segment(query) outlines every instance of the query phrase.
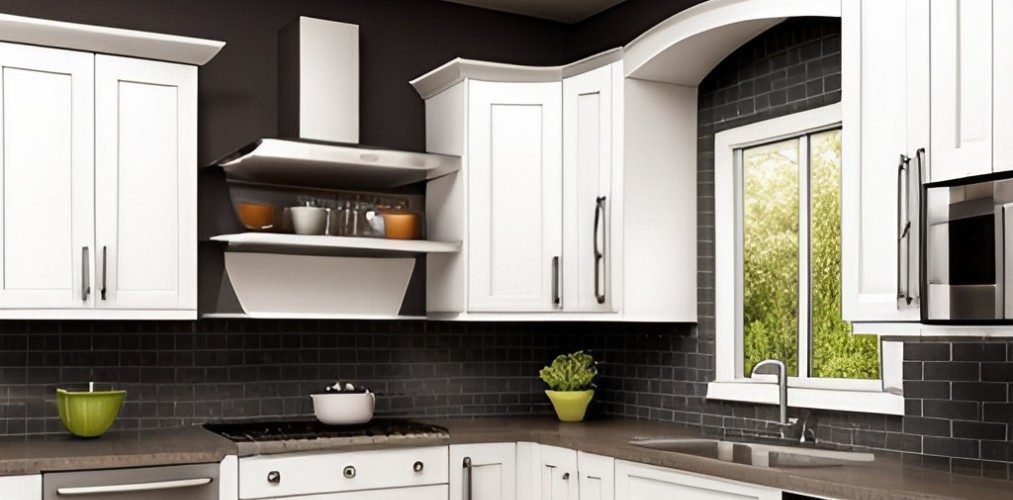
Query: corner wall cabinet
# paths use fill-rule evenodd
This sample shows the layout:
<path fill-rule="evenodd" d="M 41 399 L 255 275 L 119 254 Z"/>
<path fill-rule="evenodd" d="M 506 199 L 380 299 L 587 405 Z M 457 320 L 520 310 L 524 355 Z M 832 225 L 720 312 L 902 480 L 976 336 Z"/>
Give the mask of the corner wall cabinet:
<path fill-rule="evenodd" d="M 696 150 L 696 89 L 624 78 L 620 49 L 563 67 L 533 68 L 457 59 L 411 82 L 426 101 L 426 140 L 428 152 L 462 157 L 461 171 L 428 182 L 426 192 L 426 225 L 437 240 L 463 242 L 460 253 L 432 255 L 427 259 L 427 316 L 436 319 L 473 320 L 578 320 L 696 322 L 696 164 L 685 152 Z M 625 141 L 633 141 L 638 151 L 629 153 Z"/>
<path fill-rule="evenodd" d="M 2 143 L 0 194 L 5 213 L 0 221 L 0 274 L 0 319 L 196 319 L 196 135 L 197 69 L 194 65 L 112 56 L 88 52 L 0 42 L 0 136 Z M 143 54 L 144 33 L 98 29 L 91 40 L 122 41 L 129 38 Z M 6 16 L 3 20 L 19 27 L 11 36 L 31 33 L 38 21 Z M 186 47 L 207 43 L 159 34 L 157 44 L 171 38 Z M 75 27 L 57 22 L 58 30 L 47 24 L 46 34 Z"/>

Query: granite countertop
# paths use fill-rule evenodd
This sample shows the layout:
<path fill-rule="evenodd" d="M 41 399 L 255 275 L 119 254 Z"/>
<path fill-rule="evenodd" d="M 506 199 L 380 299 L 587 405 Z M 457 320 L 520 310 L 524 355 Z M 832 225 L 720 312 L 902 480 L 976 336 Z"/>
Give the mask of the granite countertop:
<path fill-rule="evenodd" d="M 280 443 L 235 443 L 200 427 L 110 433 L 98 439 L 84 440 L 68 436 L 0 439 L 0 476 L 38 473 L 46 471 L 77 470 L 216 462 L 228 455 L 248 456 L 258 454 L 495 442 L 526 441 L 569 448 L 630 461 L 660 466 L 818 496 L 846 498 L 891 499 L 960 498 L 1007 498 L 1013 488 L 1013 481 L 955 475 L 944 471 L 905 464 L 892 454 L 878 454 L 874 463 L 820 468 L 763 468 L 725 462 L 688 455 L 644 449 L 628 444 L 633 439 L 699 437 L 699 431 L 671 424 L 619 419 L 596 420 L 568 425 L 549 418 L 429 419 L 422 418 L 422 422 L 445 427 L 450 432 L 411 437 L 400 436 L 388 437 L 318 439 Z"/>
<path fill-rule="evenodd" d="M 228 455 L 237 453 L 235 443 L 199 427 L 184 428 L 110 432 L 98 438 L 87 439 L 77 438 L 68 434 L 21 438 L 0 438 L 0 476 L 32 474 L 49 471 L 104 469 L 163 465 L 218 462 Z"/>

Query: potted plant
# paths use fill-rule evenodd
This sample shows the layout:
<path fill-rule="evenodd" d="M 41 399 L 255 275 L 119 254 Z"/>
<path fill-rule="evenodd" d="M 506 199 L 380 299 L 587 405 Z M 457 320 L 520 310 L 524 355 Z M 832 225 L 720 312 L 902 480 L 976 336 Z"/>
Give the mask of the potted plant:
<path fill-rule="evenodd" d="M 596 363 L 591 355 L 581 350 L 573 353 L 560 355 L 553 360 L 552 364 L 541 369 L 539 373 L 541 379 L 550 387 L 545 392 L 550 400 L 560 421 L 567 422 L 578 422 L 583 420 L 587 407 L 593 396 L 595 387 L 593 380 L 597 373 Z"/>

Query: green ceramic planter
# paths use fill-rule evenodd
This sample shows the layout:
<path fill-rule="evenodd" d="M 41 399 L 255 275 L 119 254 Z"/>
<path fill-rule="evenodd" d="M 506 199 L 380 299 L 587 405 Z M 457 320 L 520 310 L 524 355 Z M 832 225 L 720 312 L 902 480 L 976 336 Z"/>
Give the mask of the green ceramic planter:
<path fill-rule="evenodd" d="M 127 393 L 121 390 L 99 391 L 91 392 L 87 391 L 75 392 L 57 389 L 57 404 L 59 416 L 66 429 L 74 435 L 87 438 L 101 436 L 111 427 L 123 404 Z"/>
<path fill-rule="evenodd" d="M 560 421 L 565 422 L 579 422 L 583 420 L 585 415 L 586 410 L 594 394 L 594 390 L 578 391 L 558 391 L 546 390 L 545 392 L 550 400 Z"/>

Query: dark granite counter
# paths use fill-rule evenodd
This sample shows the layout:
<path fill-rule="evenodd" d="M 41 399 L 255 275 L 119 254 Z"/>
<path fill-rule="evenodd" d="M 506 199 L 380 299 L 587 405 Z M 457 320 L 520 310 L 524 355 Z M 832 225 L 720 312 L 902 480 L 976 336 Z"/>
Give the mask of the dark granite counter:
<path fill-rule="evenodd" d="M 338 438 L 266 443 L 234 443 L 200 427 L 111 433 L 97 439 L 86 440 L 65 436 L 0 440 L 0 475 L 33 474 L 46 471 L 95 469 L 214 462 L 232 454 L 243 456 L 262 454 L 474 443 L 526 441 L 569 448 L 635 462 L 670 468 L 812 495 L 838 498 L 889 499 L 962 498 L 1013 498 L 1013 481 L 964 476 L 904 463 L 895 455 L 879 453 L 873 463 L 821 468 L 764 468 L 725 462 L 688 455 L 645 449 L 628 444 L 633 439 L 700 437 L 696 430 L 663 423 L 615 419 L 566 424 L 547 418 L 495 418 L 491 419 L 420 419 L 424 422 L 445 427 L 449 432 L 413 437 Z"/>

